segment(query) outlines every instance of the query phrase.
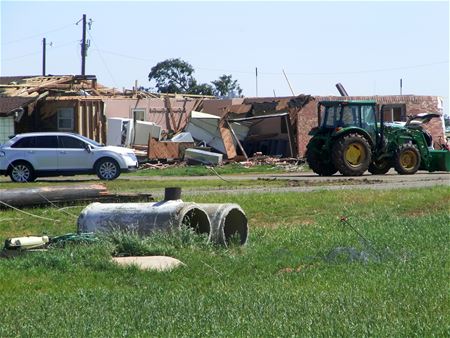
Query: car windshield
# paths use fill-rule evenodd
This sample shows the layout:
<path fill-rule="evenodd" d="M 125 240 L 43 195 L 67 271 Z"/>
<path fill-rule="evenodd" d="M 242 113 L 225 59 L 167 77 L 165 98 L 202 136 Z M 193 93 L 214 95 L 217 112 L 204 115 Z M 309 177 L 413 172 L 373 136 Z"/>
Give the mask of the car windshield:
<path fill-rule="evenodd" d="M 76 135 L 82 139 L 86 142 L 97 147 L 102 147 L 105 146 L 101 144 L 84 136 L 80 135 Z"/>

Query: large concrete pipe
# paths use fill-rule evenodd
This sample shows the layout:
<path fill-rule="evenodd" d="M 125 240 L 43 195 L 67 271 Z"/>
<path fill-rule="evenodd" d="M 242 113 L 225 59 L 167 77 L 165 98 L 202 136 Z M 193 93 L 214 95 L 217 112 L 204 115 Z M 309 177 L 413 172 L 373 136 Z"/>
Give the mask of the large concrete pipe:
<path fill-rule="evenodd" d="M 147 235 L 156 230 L 169 230 L 173 228 L 178 228 L 184 225 L 191 227 L 197 232 L 208 234 L 209 239 L 211 230 L 210 221 L 207 213 L 194 203 L 186 203 L 179 200 L 171 200 L 154 203 L 93 203 L 83 209 L 78 219 L 78 232 L 110 231 L 114 230 L 133 231 L 141 235 Z"/>
<path fill-rule="evenodd" d="M 247 219 L 244 212 L 239 205 L 235 204 L 198 204 L 208 214 L 211 224 L 211 229 L 210 240 L 215 243 L 224 245 L 228 245 L 233 237 L 237 237 L 240 244 L 243 245 L 247 242 L 248 234 L 248 228 Z"/>

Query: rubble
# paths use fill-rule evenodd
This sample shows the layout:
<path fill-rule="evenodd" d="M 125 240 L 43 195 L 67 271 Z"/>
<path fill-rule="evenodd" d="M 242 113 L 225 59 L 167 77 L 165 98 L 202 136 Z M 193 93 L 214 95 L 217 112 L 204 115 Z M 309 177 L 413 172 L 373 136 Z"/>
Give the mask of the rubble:
<path fill-rule="evenodd" d="M 214 153 L 212 152 L 199 149 L 194 149 L 190 148 L 185 150 L 185 160 L 189 163 L 199 163 L 211 165 L 221 165 L 223 161 L 223 156 L 222 154 Z"/>

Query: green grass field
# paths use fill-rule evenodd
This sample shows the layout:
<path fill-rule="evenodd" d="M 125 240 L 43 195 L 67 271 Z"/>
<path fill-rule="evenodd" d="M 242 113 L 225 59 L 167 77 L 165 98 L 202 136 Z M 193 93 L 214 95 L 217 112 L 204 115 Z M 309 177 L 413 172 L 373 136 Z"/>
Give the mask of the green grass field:
<path fill-rule="evenodd" d="M 141 253 L 170 254 L 187 265 L 171 272 L 140 271 L 135 268 L 119 268 L 110 262 L 111 253 L 120 251 L 120 245 L 104 239 L 95 244 L 72 246 L 0 261 L 0 336 L 104 337 L 117 336 L 147 337 L 152 336 L 228 336 L 363 336 L 424 337 L 449 335 L 449 212 L 450 192 L 447 187 L 384 191 L 339 191 L 303 193 L 186 196 L 185 200 L 200 202 L 234 202 L 240 204 L 249 217 L 250 235 L 248 244 L 244 247 L 217 248 L 194 236 L 156 236 L 152 239 L 134 240 Z M 3 211 L 0 215 L 0 240 L 17 235 L 45 233 L 55 235 L 75 231 L 76 216 L 83 206 L 66 209 L 73 216 L 53 208 L 28 210 L 35 214 L 51 218 L 53 222 L 30 217 L 14 211 Z M 343 214 L 371 243 L 365 243 L 350 227 L 339 221 Z M 359 255 L 350 257 L 344 249 L 352 250 Z"/>
<path fill-rule="evenodd" d="M 214 167 L 212 170 L 210 166 L 196 165 L 192 165 L 180 167 L 172 167 L 161 169 L 142 169 L 130 174 L 125 174 L 124 176 L 130 175 L 135 176 L 135 175 L 142 176 L 213 176 L 217 174 L 222 175 L 245 174 L 281 173 L 284 172 L 283 168 L 277 167 L 273 165 L 256 165 L 252 167 L 245 167 L 237 163 L 232 163 Z M 298 167 L 298 171 L 305 171 L 310 170 L 304 165 Z"/>

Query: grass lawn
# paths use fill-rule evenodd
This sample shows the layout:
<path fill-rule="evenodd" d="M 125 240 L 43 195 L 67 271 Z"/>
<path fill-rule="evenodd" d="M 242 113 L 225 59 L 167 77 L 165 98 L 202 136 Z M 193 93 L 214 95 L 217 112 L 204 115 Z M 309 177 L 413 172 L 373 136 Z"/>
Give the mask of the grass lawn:
<path fill-rule="evenodd" d="M 0 336 L 100 336 L 215 336 L 414 336 L 449 336 L 449 216 L 450 193 L 446 186 L 420 189 L 382 191 L 356 190 L 303 193 L 186 196 L 185 200 L 200 202 L 238 202 L 247 213 L 250 229 L 249 243 L 244 247 L 217 248 L 207 244 L 195 235 L 169 239 L 163 236 L 137 242 L 142 253 L 170 254 L 187 265 L 171 272 L 140 271 L 135 268 L 119 268 L 110 262 L 111 253 L 118 251 L 118 245 L 105 240 L 95 244 L 72 246 L 0 261 Z M 73 215 L 52 208 L 27 210 L 56 221 L 48 221 L 30 217 L 14 211 L 2 211 L 0 215 L 0 239 L 23 234 L 62 234 L 73 231 L 81 206 L 63 210 Z M 348 226 L 338 220 L 344 214 L 370 243 L 366 243 Z M 358 254 L 349 259 L 346 249 Z"/>

